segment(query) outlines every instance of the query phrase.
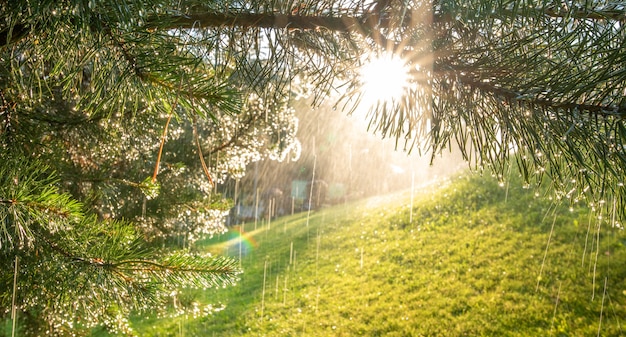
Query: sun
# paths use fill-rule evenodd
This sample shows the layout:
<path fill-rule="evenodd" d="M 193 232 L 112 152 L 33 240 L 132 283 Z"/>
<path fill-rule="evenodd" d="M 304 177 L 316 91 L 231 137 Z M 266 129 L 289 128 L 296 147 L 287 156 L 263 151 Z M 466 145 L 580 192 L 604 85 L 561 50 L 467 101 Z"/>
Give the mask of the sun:
<path fill-rule="evenodd" d="M 361 89 L 363 96 L 363 101 L 369 104 L 386 101 L 398 101 L 403 95 L 405 90 L 409 85 L 409 68 L 402 58 L 386 53 L 369 59 L 362 67 L 360 71 L 360 81 L 362 85 Z"/>

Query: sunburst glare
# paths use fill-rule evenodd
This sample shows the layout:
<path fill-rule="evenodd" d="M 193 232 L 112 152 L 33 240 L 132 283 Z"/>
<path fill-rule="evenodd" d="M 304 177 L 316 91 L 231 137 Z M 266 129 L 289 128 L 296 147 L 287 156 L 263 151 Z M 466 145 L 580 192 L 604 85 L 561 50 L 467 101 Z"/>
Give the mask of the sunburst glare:
<path fill-rule="evenodd" d="M 392 54 L 386 53 L 384 54 L 375 56 L 369 58 L 361 69 L 360 74 L 360 81 L 362 85 L 363 103 L 370 105 L 377 103 L 375 102 L 392 101 L 400 99 L 404 93 L 404 91 L 409 85 L 409 70 L 404 60 Z"/>

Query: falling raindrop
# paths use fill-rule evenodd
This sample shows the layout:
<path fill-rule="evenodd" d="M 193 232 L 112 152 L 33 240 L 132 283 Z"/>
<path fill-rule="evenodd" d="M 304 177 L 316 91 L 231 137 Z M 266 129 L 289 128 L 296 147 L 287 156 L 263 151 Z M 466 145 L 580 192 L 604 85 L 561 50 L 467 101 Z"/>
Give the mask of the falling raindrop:
<path fill-rule="evenodd" d="M 311 209 L 313 205 L 313 190 L 315 182 L 315 175 L 317 159 L 317 155 L 314 155 L 313 169 L 312 172 L 311 185 L 309 197 L 308 201 L 306 206 L 308 210 L 307 212 L 306 225 L 308 229 L 309 225 L 309 224 Z"/>
<path fill-rule="evenodd" d="M 595 296 L 596 280 L 597 273 L 596 275 L 597 269 L 598 259 L 600 248 L 600 236 L 602 220 L 602 212 L 604 208 L 600 207 L 600 214 L 597 221 L 596 242 L 596 246 L 595 259 L 593 267 L 592 289 L 592 295 L 591 300 L 594 300 Z"/>
<path fill-rule="evenodd" d="M 287 295 L 288 291 L 288 275 L 289 274 L 285 275 L 284 285 L 283 292 L 283 306 L 286 306 Z"/>
<path fill-rule="evenodd" d="M 604 285 L 602 299 L 601 305 L 600 316 L 599 320 L 598 327 L 597 335 L 600 336 L 601 329 L 602 323 L 603 314 L 604 310 L 605 300 L 607 288 L 607 283 L 608 279 L 606 276 L 604 280 Z"/>
<path fill-rule="evenodd" d="M 273 203 L 274 199 L 272 198 L 270 198 L 268 203 L 268 205 L 269 203 L 267 212 L 268 216 L 268 223 L 267 230 L 270 230 L 271 226 L 271 222 L 272 214 Z"/>
<path fill-rule="evenodd" d="M 562 283 L 563 282 L 559 281 L 559 287 L 557 293 L 554 310 L 553 313 L 552 321 L 550 331 L 550 335 L 552 335 L 552 331 L 554 327 L 554 322 L 556 317 L 557 309 L 559 303 L 561 290 Z"/>
<path fill-rule="evenodd" d="M 315 278 L 317 281 L 318 275 L 318 267 L 319 255 L 321 238 L 319 232 L 319 228 L 317 231 L 317 239 L 316 252 L 315 271 Z"/>
<path fill-rule="evenodd" d="M 554 216 L 552 224 L 547 242 L 543 258 L 538 277 L 537 278 L 537 283 L 535 291 L 538 291 L 542 278 L 542 274 L 544 269 L 546 260 L 553 235 L 554 231 L 554 227 L 557 219 L 557 213 L 558 212 L 554 211 Z"/>
<path fill-rule="evenodd" d="M 261 313 L 261 319 L 262 321 L 264 317 L 265 301 L 265 294 L 266 284 L 267 264 L 267 260 L 266 258 L 264 265 L 263 283 L 262 294 Z"/>
<path fill-rule="evenodd" d="M 409 224 L 412 224 L 413 222 L 413 207 L 415 183 L 415 178 L 414 171 L 412 167 L 414 165 L 411 165 L 411 182 L 410 201 L 410 211 Z"/>
<path fill-rule="evenodd" d="M 256 188 L 255 203 L 255 207 L 254 222 L 254 229 L 256 232 L 257 228 L 258 215 L 259 205 L 259 188 Z"/>

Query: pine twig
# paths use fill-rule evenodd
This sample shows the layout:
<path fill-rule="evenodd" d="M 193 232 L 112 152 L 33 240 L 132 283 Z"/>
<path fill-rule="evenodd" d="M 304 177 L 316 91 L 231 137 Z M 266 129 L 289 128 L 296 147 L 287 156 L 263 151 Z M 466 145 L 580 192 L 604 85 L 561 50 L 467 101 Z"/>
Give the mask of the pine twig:
<path fill-rule="evenodd" d="M 178 103 L 179 95 L 183 82 L 183 75 L 181 77 L 176 97 L 172 106 L 162 134 L 160 146 L 151 182 L 155 184 L 157 177 L 160 163 L 164 146 L 166 140 L 168 127 L 175 110 Z"/>
<path fill-rule="evenodd" d="M 211 189 L 216 186 L 212 178 L 204 159 L 204 157 L 197 130 L 197 120 L 195 115 L 193 115 L 193 133 L 194 137 L 197 147 L 198 151 L 198 155 L 202 166 L 203 171 L 207 178 L 210 184 Z M 195 102 L 193 96 L 193 94 L 190 90 L 192 108 L 193 106 L 195 110 Z"/>
<path fill-rule="evenodd" d="M 171 120 L 178 98 L 178 96 L 177 95 L 175 103 L 172 107 L 172 109 L 169 115 L 164 128 L 161 139 L 160 147 L 158 153 L 156 162 L 153 174 L 151 181 L 153 183 L 155 183 L 157 178 L 158 173 L 161 159 L 165 141 L 166 141 L 167 132 L 169 124 Z"/>
<path fill-rule="evenodd" d="M 202 166 L 203 171 L 207 178 L 212 188 L 215 186 L 214 180 L 212 178 L 204 159 L 203 151 L 199 140 L 197 129 L 197 125 L 195 116 L 194 115 L 193 124 L 193 132 L 198 151 L 198 155 Z"/>

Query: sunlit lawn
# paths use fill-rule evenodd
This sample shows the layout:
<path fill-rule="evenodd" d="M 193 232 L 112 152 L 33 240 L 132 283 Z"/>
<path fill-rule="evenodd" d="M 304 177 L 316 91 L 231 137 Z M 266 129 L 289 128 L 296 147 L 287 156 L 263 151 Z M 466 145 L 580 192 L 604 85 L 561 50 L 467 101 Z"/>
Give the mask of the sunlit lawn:
<path fill-rule="evenodd" d="M 200 249 L 241 258 L 244 272 L 238 285 L 224 289 L 187 292 L 178 299 L 183 302 L 199 302 L 202 309 L 209 303 L 226 308 L 213 314 L 195 318 L 188 315 L 169 319 L 136 321 L 134 326 L 139 336 L 421 336 L 618 336 L 626 334 L 626 234 L 603 223 L 598 234 L 598 222 L 585 208 L 556 205 L 513 182 L 505 188 L 490 178 L 464 176 L 451 183 L 440 183 L 423 189 L 415 196 L 411 215 L 409 193 L 371 199 L 312 212 L 307 221 L 307 212 L 263 222 L 244 224 L 245 240 L 228 240 L 228 235 L 203 242 Z"/>

